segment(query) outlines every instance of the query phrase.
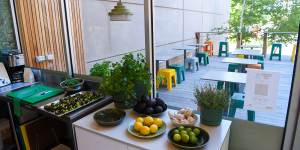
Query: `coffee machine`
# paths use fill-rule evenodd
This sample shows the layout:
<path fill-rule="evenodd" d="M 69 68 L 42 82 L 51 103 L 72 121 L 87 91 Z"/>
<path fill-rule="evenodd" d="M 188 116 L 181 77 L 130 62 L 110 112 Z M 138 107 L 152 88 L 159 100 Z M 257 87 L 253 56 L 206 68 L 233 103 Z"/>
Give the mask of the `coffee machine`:
<path fill-rule="evenodd" d="M 21 82 L 23 81 L 23 74 L 25 65 L 24 58 L 24 54 L 21 53 L 20 50 L 11 50 L 6 49 L 8 50 L 1 50 L 1 59 L 0 59 L 4 64 L 7 71 L 10 79 L 12 83 Z"/>

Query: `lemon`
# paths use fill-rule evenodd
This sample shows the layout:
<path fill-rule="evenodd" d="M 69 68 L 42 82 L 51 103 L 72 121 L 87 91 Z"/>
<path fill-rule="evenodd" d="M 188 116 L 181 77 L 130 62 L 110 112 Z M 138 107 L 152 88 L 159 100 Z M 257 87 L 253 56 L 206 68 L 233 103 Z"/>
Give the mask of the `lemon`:
<path fill-rule="evenodd" d="M 156 124 L 152 124 L 150 127 L 150 132 L 152 133 L 156 133 L 158 130 L 158 126 Z"/>
<path fill-rule="evenodd" d="M 140 128 L 140 133 L 143 135 L 149 135 L 150 133 L 150 128 L 148 126 L 144 126 Z"/>
<path fill-rule="evenodd" d="M 137 117 L 136 120 L 136 122 L 140 122 L 143 123 L 144 121 L 145 120 L 141 117 Z"/>
<path fill-rule="evenodd" d="M 144 125 L 148 126 L 152 125 L 154 120 L 151 116 L 148 116 L 144 118 Z"/>
<path fill-rule="evenodd" d="M 163 123 L 162 119 L 158 118 L 155 118 L 153 122 L 153 124 L 155 124 L 159 127 L 160 127 L 164 124 Z"/>
<path fill-rule="evenodd" d="M 143 126 L 144 125 L 140 122 L 135 122 L 134 124 L 134 128 L 136 131 L 140 131 L 140 130 Z"/>

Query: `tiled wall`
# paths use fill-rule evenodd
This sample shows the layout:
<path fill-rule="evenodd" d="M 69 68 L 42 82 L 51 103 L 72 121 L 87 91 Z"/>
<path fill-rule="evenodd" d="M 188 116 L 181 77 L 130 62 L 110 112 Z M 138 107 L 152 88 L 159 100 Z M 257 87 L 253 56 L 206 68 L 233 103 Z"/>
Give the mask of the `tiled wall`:
<path fill-rule="evenodd" d="M 11 14 L 9 0 L 0 0 L 0 50 L 3 49 L 15 49 L 17 48 L 14 31 L 13 23 Z"/>

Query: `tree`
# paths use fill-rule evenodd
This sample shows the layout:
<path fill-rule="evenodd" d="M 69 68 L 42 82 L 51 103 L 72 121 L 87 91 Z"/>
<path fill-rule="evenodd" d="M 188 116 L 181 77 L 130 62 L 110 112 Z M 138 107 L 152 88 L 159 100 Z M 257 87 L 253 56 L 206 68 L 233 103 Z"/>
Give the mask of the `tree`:
<path fill-rule="evenodd" d="M 246 0 L 246 3 L 243 20 L 243 27 L 241 31 L 243 36 L 243 41 L 248 42 L 254 37 L 256 37 L 264 32 L 297 32 L 300 19 L 300 9 L 299 1 L 295 0 L 291 1 L 273 0 Z M 229 24 L 229 30 L 233 32 L 239 32 L 240 26 L 240 20 L 243 2 L 243 0 L 231 0 L 231 8 Z M 268 38 L 273 41 L 282 42 L 286 43 L 294 41 L 296 35 L 286 34 L 272 34 L 271 38 Z"/>

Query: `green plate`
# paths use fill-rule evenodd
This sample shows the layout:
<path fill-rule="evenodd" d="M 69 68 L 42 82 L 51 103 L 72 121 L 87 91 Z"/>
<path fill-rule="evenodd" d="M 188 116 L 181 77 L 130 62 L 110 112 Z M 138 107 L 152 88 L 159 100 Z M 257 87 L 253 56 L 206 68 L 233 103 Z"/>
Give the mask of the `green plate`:
<path fill-rule="evenodd" d="M 165 133 L 166 129 L 166 124 L 163 120 L 163 124 L 158 130 L 155 134 L 150 134 L 146 136 L 141 134 L 138 132 L 134 130 L 134 123 L 131 123 L 129 126 L 127 131 L 132 135 L 139 138 L 148 139 L 157 137 Z"/>
<path fill-rule="evenodd" d="M 196 144 L 186 143 L 180 142 L 176 142 L 174 141 L 172 135 L 174 134 L 172 134 L 175 129 L 179 129 L 177 128 L 179 127 L 171 129 L 168 133 L 168 140 L 175 146 L 181 149 L 199 149 L 205 146 L 209 140 L 209 136 L 208 132 L 207 132 L 203 129 L 198 127 L 192 126 L 184 126 L 186 127 L 193 128 L 191 129 L 198 128 L 200 130 L 200 134 L 197 136 L 198 140 Z"/>

